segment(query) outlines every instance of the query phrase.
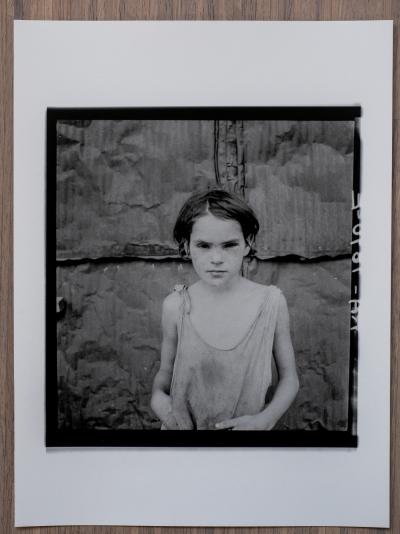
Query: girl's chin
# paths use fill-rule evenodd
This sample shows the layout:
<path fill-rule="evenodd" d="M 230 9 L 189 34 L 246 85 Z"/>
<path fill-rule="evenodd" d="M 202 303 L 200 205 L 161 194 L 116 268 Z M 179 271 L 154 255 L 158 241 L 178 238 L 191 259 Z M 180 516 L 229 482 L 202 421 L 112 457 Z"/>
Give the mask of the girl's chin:
<path fill-rule="evenodd" d="M 212 287 L 218 287 L 218 288 L 230 286 L 232 282 L 232 278 L 226 278 L 225 276 L 221 276 L 219 277 L 202 277 L 201 279 L 204 284 L 209 286 Z"/>

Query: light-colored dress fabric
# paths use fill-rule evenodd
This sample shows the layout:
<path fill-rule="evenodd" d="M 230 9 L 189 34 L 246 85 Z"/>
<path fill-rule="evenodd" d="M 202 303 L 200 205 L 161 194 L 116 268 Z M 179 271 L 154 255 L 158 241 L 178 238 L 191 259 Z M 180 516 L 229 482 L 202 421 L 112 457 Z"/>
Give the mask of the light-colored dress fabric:
<path fill-rule="evenodd" d="M 217 422 L 243 415 L 255 415 L 264 409 L 267 390 L 271 381 L 272 348 L 281 292 L 276 286 L 265 286 L 265 296 L 256 317 L 243 339 L 232 349 L 223 350 L 212 346 L 202 339 L 192 324 L 190 316 L 191 302 L 186 286 L 174 286 L 181 296 L 181 313 L 178 334 L 178 344 L 171 386 L 172 411 L 180 429 L 214 429 Z"/>

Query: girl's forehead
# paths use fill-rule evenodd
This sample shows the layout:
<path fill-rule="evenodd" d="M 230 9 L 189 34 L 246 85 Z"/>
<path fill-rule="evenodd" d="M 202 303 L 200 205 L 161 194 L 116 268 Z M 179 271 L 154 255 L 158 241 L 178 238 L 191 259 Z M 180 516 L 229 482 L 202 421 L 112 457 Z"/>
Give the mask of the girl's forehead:
<path fill-rule="evenodd" d="M 243 238 L 243 233 L 239 222 L 234 219 L 224 219 L 217 217 L 212 214 L 207 214 L 198 218 L 193 224 L 191 236 L 192 239 L 202 239 L 212 241 L 222 239 L 226 240 L 231 239 Z"/>

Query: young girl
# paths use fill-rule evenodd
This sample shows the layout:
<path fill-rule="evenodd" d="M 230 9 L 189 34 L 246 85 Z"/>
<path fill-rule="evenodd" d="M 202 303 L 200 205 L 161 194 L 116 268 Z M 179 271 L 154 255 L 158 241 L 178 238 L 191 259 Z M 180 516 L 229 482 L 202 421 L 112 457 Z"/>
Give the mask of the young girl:
<path fill-rule="evenodd" d="M 251 252 L 259 225 L 254 213 L 241 198 L 222 190 L 211 190 L 190 196 L 180 212 L 173 232 L 181 254 L 189 257 L 200 280 L 189 287 L 179 286 L 164 300 L 162 314 L 162 331 L 161 366 L 154 380 L 151 404 L 153 410 L 162 422 L 162 428 L 173 430 L 229 429 L 234 430 L 271 430 L 294 400 L 299 387 L 290 335 L 288 310 L 284 296 L 277 287 L 260 285 L 241 276 L 243 258 Z M 279 380 L 273 399 L 266 405 L 266 395 L 271 379 L 272 352 L 278 369 Z"/>

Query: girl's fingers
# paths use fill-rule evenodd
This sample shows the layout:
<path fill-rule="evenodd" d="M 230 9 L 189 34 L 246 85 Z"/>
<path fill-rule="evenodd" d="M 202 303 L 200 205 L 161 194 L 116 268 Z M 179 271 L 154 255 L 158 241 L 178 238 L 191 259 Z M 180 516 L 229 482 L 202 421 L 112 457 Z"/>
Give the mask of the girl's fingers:
<path fill-rule="evenodd" d="M 237 424 L 238 420 L 238 418 L 234 418 L 234 419 L 227 420 L 217 423 L 215 426 L 216 429 L 225 429 L 232 428 Z"/>
<path fill-rule="evenodd" d="M 229 429 L 234 431 L 237 430 L 254 430 L 258 428 L 256 422 L 254 418 L 250 416 L 241 416 L 236 418 L 235 418 L 218 423 L 215 425 L 216 429 Z"/>

